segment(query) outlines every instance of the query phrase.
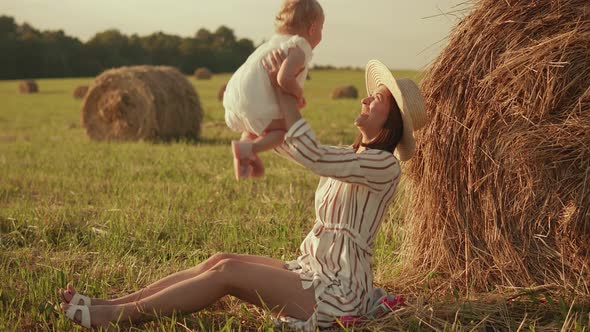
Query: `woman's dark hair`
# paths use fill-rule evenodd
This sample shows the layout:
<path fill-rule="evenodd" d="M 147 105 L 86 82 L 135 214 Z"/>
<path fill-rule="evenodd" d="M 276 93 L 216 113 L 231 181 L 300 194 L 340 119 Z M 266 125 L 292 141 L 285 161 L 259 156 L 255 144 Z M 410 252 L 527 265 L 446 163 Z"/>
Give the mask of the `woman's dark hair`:
<path fill-rule="evenodd" d="M 402 138 L 403 128 L 403 123 L 400 110 L 398 104 L 392 96 L 392 105 L 389 113 L 382 130 L 374 140 L 368 144 L 362 143 L 362 135 L 360 132 L 353 144 L 355 151 L 359 149 L 360 146 L 364 146 L 367 148 L 387 151 L 393 153 Z"/>

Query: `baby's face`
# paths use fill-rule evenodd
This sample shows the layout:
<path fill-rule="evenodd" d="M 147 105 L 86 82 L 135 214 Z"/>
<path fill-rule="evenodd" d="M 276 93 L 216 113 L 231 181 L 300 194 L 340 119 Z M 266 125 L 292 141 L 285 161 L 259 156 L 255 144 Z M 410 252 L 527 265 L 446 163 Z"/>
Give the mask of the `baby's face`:
<path fill-rule="evenodd" d="M 312 48 L 314 48 L 320 43 L 322 39 L 322 35 L 325 18 L 326 17 L 322 16 L 315 22 L 312 25 L 309 29 L 309 40 Z"/>

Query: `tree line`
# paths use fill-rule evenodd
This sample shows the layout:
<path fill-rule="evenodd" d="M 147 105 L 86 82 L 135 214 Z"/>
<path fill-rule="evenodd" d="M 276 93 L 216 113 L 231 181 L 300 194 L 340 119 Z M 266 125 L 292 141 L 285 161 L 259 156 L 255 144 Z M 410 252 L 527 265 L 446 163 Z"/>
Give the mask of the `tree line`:
<path fill-rule="evenodd" d="M 186 74 L 192 74 L 197 67 L 206 67 L 215 72 L 234 72 L 255 49 L 253 42 L 245 38 L 237 39 L 232 29 L 222 26 L 213 32 L 202 28 L 192 37 L 184 37 L 158 32 L 145 36 L 132 35 L 128 36 L 115 29 L 99 32 L 85 43 L 76 38 L 66 35 L 62 30 L 54 31 L 41 31 L 26 23 L 16 24 L 14 18 L 7 16 L 0 16 L 0 79 L 18 79 L 48 77 L 80 77 L 95 76 L 108 68 L 133 65 L 166 65 L 176 67 Z"/>

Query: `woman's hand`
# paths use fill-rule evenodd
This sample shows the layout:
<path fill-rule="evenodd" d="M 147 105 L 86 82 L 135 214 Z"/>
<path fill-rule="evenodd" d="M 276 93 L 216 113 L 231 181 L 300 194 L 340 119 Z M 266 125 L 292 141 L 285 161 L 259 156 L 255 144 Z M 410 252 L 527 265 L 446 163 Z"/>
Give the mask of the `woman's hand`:
<path fill-rule="evenodd" d="M 265 69 L 266 70 L 272 85 L 275 87 L 279 87 L 277 76 L 282 64 L 286 58 L 281 50 L 273 50 L 266 58 L 262 59 L 262 64 Z"/>

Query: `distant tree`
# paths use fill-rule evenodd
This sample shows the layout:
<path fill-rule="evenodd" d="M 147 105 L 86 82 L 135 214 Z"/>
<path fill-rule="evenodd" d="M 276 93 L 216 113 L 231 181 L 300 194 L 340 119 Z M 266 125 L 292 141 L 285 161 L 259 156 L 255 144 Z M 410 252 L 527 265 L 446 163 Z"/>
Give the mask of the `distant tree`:
<path fill-rule="evenodd" d="M 210 64 L 211 60 L 214 56 L 214 51 L 201 40 L 197 38 L 184 38 L 179 47 L 179 54 L 181 62 L 180 69 L 186 73 L 192 73 L 197 67 L 205 67 L 210 68 Z"/>
<path fill-rule="evenodd" d="M 25 23 L 17 27 L 17 47 L 16 51 L 18 55 L 15 60 L 16 70 L 17 77 L 28 78 L 32 78 L 37 76 L 45 76 L 46 71 L 43 65 L 43 47 L 41 35 L 41 32 L 28 24 Z"/>
<path fill-rule="evenodd" d="M 18 55 L 17 28 L 15 21 L 12 17 L 4 16 L 0 16 L 0 77 L 5 78 L 18 78 L 16 58 Z"/>
<path fill-rule="evenodd" d="M 236 43 L 236 39 L 233 30 L 225 26 L 220 26 L 215 32 L 213 36 L 213 46 L 216 48 L 231 48 Z"/>
<path fill-rule="evenodd" d="M 113 29 L 98 33 L 88 41 L 87 46 L 95 59 L 97 59 L 101 67 L 104 68 L 116 67 L 128 65 L 133 63 L 133 61 L 125 57 L 125 53 L 129 46 L 129 41 L 128 37 L 122 34 L 119 30 Z"/>
<path fill-rule="evenodd" d="M 169 35 L 162 32 L 158 32 L 148 36 L 140 38 L 143 49 L 147 52 L 148 62 L 152 64 L 167 65 L 179 67 L 181 63 L 181 59 L 179 59 L 179 49 L 182 42 L 182 38 L 173 35 Z"/>
<path fill-rule="evenodd" d="M 7 16 L 0 16 L 0 38 L 16 37 L 17 26 L 15 22 L 14 18 Z"/>
<path fill-rule="evenodd" d="M 237 52 L 238 57 L 243 61 L 240 62 L 244 62 L 249 55 L 254 51 L 255 47 L 253 42 L 249 39 L 241 39 L 235 44 L 234 48 L 235 52 Z"/>
<path fill-rule="evenodd" d="M 213 36 L 211 32 L 208 30 L 204 28 L 200 28 L 195 35 L 195 39 L 197 39 L 197 40 L 205 45 L 209 45 L 211 44 L 213 40 Z"/>
<path fill-rule="evenodd" d="M 250 39 L 237 39 L 233 30 L 225 26 L 221 26 L 213 33 L 204 28 L 198 30 L 193 37 L 186 38 L 158 32 L 145 36 L 132 35 L 128 36 L 116 29 L 112 29 L 97 33 L 88 42 L 84 43 L 77 39 L 66 35 L 62 30 L 52 31 L 40 31 L 25 22 L 19 26 L 11 16 L 0 16 L 0 79 L 15 79 L 24 78 L 78 76 L 93 76 L 108 68 L 130 65 L 148 64 L 157 65 L 168 65 L 177 67 L 185 73 L 192 74 L 197 67 L 206 67 L 215 72 L 228 72 L 236 70 L 256 48 Z"/>
<path fill-rule="evenodd" d="M 40 37 L 41 36 L 41 32 L 33 27 L 27 23 L 23 23 L 21 26 L 17 27 L 17 32 L 21 39 L 26 40 L 35 39 Z"/>

